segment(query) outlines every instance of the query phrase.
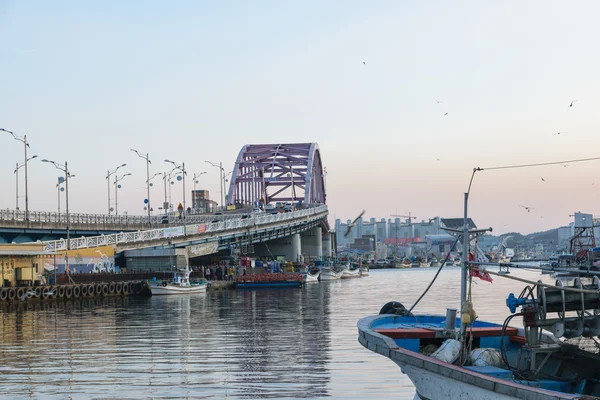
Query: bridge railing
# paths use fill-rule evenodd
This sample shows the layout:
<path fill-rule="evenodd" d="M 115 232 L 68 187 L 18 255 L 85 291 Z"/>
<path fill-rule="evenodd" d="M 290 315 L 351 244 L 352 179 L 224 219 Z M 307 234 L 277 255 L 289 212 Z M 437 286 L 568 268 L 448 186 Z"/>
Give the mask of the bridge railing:
<path fill-rule="evenodd" d="M 212 214 L 188 215 L 184 215 L 164 214 L 151 216 L 149 220 L 147 215 L 117 215 L 95 214 L 69 213 L 70 227 L 81 225 L 113 226 L 142 225 L 158 226 L 167 225 L 184 225 L 200 223 L 208 224 L 214 221 L 229 220 L 236 220 L 240 219 L 242 214 L 228 214 L 216 215 Z M 49 223 L 66 224 L 66 213 L 29 211 L 29 221 L 37 223 Z M 25 210 L 0 210 L 0 221 L 15 222 L 26 222 Z"/>
<path fill-rule="evenodd" d="M 242 219 L 239 217 L 236 219 L 228 218 L 215 222 L 196 224 L 189 224 L 178 226 L 132 232 L 128 232 L 90 237 L 70 238 L 70 249 L 90 248 L 110 245 L 117 246 L 115 245 L 162 239 L 165 239 L 205 233 L 218 233 L 228 230 L 265 225 L 281 222 L 290 221 L 305 217 L 315 216 L 323 213 L 327 211 L 327 206 L 324 205 L 287 213 L 270 214 L 262 215 L 256 214 L 252 217 Z M 61 239 L 54 241 L 46 242 L 45 250 L 50 251 L 59 251 L 67 249 L 67 239 Z"/>

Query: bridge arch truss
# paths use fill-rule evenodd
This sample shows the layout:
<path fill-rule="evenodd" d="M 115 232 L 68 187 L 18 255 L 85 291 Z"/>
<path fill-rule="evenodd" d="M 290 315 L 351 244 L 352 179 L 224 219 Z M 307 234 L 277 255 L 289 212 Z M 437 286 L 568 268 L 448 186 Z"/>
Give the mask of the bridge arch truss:
<path fill-rule="evenodd" d="M 305 204 L 326 204 L 325 177 L 323 169 L 320 150 L 316 143 L 297 143 L 295 144 L 275 144 L 245 145 L 240 151 L 233 170 L 227 197 L 228 204 L 252 204 L 263 199 L 265 203 L 278 202 L 296 202 L 301 201 Z"/>

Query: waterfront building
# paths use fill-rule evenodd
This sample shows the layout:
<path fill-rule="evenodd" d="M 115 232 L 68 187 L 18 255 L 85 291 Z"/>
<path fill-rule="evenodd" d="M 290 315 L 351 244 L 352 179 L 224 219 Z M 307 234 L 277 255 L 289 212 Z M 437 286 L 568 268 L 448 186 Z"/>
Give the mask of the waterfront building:
<path fill-rule="evenodd" d="M 20 285 L 31 285 L 40 284 L 46 263 L 54 265 L 55 254 L 44 251 L 42 244 L 33 243 L 35 244 L 0 244 L 0 287 L 12 287 Z"/>

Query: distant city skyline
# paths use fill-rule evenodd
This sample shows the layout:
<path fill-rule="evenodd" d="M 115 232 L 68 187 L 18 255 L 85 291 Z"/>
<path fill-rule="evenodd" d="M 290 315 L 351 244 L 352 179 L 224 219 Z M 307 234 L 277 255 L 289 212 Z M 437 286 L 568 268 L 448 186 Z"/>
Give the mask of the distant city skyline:
<path fill-rule="evenodd" d="M 28 137 L 30 156 L 38 155 L 28 166 L 30 211 L 56 211 L 58 169 L 39 160 L 67 161 L 74 177 L 69 183 L 69 205 L 72 212 L 106 213 L 107 203 L 106 171 L 127 163 L 118 173 L 131 173 L 119 190 L 119 211 L 143 216 L 146 193 L 146 163 L 130 151 L 130 147 L 150 155 L 150 175 L 172 170 L 164 159 L 186 164 L 190 184 L 194 174 L 204 172 L 196 188 L 209 190 L 213 200 L 220 199 L 219 172 L 204 161 L 221 162 L 228 173 L 242 145 L 260 143 L 318 142 L 327 172 L 327 200 L 331 220 L 353 218 L 366 208 L 366 216 L 413 213 L 420 220 L 427 216 L 462 217 L 464 194 L 473 168 L 590 158 L 600 155 L 598 100 L 600 56 L 594 50 L 600 27 L 596 22 L 600 3 L 544 1 L 487 3 L 468 1 L 421 3 L 382 1 L 377 6 L 357 1 L 283 3 L 269 0 L 245 8 L 234 2 L 178 2 L 176 6 L 157 1 L 105 4 L 66 0 L 59 3 L 7 1 L 0 3 L 0 54 L 2 58 L 0 89 L 0 127 Z M 468 213 L 480 227 L 494 227 L 494 235 L 512 231 L 530 233 L 568 225 L 575 211 L 600 214 L 600 161 L 477 173 L 472 187 Z M 15 208 L 15 165 L 24 161 L 22 144 L 0 131 L 0 209 Z M 164 199 L 163 180 L 154 178 L 150 201 L 156 214 Z M 181 181 L 172 186 L 173 203 L 181 203 Z M 23 169 L 19 169 L 19 195 L 24 193 Z M 188 184 L 186 201 L 191 205 L 192 185 Z"/>

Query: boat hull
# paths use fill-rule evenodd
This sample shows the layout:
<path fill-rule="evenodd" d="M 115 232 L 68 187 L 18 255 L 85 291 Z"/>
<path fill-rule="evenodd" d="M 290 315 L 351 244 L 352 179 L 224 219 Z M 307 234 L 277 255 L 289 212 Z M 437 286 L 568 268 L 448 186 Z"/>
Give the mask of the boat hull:
<path fill-rule="evenodd" d="M 233 286 L 237 289 L 250 289 L 271 288 L 277 288 L 302 287 L 302 282 L 296 281 L 276 281 L 272 282 L 235 282 Z"/>
<path fill-rule="evenodd" d="M 208 284 L 202 284 L 198 285 L 194 285 L 187 287 L 181 287 L 169 285 L 165 286 L 159 285 L 151 285 L 150 287 L 152 295 L 166 295 L 185 294 L 189 294 L 205 292 L 207 288 Z"/>
<path fill-rule="evenodd" d="M 308 273 L 305 275 L 305 282 L 307 283 L 311 283 L 318 282 L 319 280 L 320 275 L 320 271 L 314 274 Z"/>
<path fill-rule="evenodd" d="M 369 276 L 369 270 L 365 269 L 361 269 L 360 271 L 360 275 L 363 276 Z"/>
<path fill-rule="evenodd" d="M 357 270 L 352 270 L 346 269 L 342 271 L 341 275 L 341 279 L 348 279 L 355 278 L 359 278 L 361 277 L 360 270 L 356 269 Z"/>
<path fill-rule="evenodd" d="M 322 281 L 339 280 L 341 277 L 341 273 L 336 272 L 331 270 L 322 270 L 320 276 Z"/>
<path fill-rule="evenodd" d="M 400 367 L 401 371 L 407 375 L 415 386 L 417 394 L 416 399 L 430 400 L 435 399 L 490 399 L 494 400 L 517 399 L 537 400 L 580 399 L 579 395 L 553 391 L 517 383 L 512 380 L 484 374 L 468 368 L 454 365 L 423 354 L 400 347 L 394 340 L 373 330 L 371 326 L 373 322 L 382 318 L 387 318 L 384 322 L 393 322 L 396 317 L 388 315 L 362 318 L 358 323 L 359 342 L 367 349 L 389 358 Z M 499 372 L 511 374 L 506 370 L 498 368 Z M 393 324 L 387 323 L 386 328 Z"/>

